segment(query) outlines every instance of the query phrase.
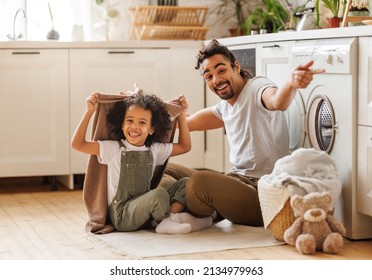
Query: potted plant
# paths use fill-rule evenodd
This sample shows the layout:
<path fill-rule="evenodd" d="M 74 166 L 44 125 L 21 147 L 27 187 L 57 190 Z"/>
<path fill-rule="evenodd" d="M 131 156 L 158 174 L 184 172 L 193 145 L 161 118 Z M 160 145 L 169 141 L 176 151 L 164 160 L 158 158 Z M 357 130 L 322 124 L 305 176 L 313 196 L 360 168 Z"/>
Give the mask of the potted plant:
<path fill-rule="evenodd" d="M 316 8 L 317 21 L 317 25 L 319 28 L 320 24 L 320 2 L 322 2 L 324 6 L 325 7 L 331 11 L 332 16 L 329 20 L 329 27 L 338 27 L 340 26 L 341 18 L 339 17 L 339 13 L 341 5 L 341 0 L 316 0 L 316 5 L 315 10 Z"/>
<path fill-rule="evenodd" d="M 287 20 L 289 15 L 287 9 L 283 7 L 279 0 L 262 0 L 263 8 L 259 7 L 255 8 L 245 21 L 245 23 L 247 34 L 250 34 L 251 29 L 254 28 L 262 29 L 266 29 L 268 33 L 274 33 L 280 30 L 285 30 Z"/>
<path fill-rule="evenodd" d="M 245 28 L 245 20 L 249 13 L 251 12 L 252 0 L 219 0 L 210 8 L 210 14 L 216 14 L 218 17 L 216 23 L 224 23 L 232 19 L 235 19 L 237 23 L 237 27 L 234 32 L 234 30 L 230 30 L 231 33 L 236 33 L 231 35 L 246 35 Z"/>

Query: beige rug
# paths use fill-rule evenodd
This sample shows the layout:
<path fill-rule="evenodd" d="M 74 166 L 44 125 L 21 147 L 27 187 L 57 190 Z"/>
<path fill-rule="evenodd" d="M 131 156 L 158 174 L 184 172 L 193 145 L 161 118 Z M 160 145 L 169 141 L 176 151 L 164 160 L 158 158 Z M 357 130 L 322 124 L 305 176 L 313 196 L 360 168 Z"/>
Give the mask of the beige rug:
<path fill-rule="evenodd" d="M 189 234 L 175 235 L 158 234 L 151 230 L 142 230 L 134 232 L 116 232 L 100 235 L 88 233 L 86 237 L 100 247 L 109 250 L 113 253 L 133 259 L 140 259 L 148 257 L 155 257 L 218 251 L 233 249 L 274 246 L 284 244 L 278 241 L 274 238 L 269 230 L 266 230 L 262 227 L 252 227 L 233 224 L 227 220 L 224 220 L 203 231 L 195 232 Z"/>

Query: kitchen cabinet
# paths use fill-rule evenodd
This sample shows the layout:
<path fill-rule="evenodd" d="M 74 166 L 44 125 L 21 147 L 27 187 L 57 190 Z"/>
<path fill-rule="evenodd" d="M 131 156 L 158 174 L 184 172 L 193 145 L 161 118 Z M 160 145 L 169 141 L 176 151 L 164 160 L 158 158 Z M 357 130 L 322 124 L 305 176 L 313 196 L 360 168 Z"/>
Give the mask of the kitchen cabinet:
<path fill-rule="evenodd" d="M 189 106 L 188 111 L 191 114 L 205 107 L 205 100 L 203 80 L 200 74 L 200 72 L 195 69 L 196 61 L 196 55 L 198 52 L 198 48 L 174 48 L 170 50 L 170 55 L 167 60 L 170 60 L 170 72 L 168 68 L 170 80 L 170 89 L 171 98 L 174 98 L 180 95 L 185 95 Z M 177 163 L 194 168 L 205 168 L 205 133 L 202 131 L 195 131 L 191 133 L 192 148 L 191 151 L 185 154 L 170 158 L 169 162 Z M 175 139 L 177 139 L 178 135 L 176 130 Z"/>
<path fill-rule="evenodd" d="M 357 172 L 357 190 L 356 195 L 357 199 L 356 207 L 359 212 L 372 217 L 372 152 L 372 126 L 358 126 L 358 152 L 357 159 L 358 157 Z"/>
<path fill-rule="evenodd" d="M 169 72 L 170 66 L 169 57 L 169 49 L 74 49 L 70 50 L 70 107 L 71 113 L 70 128 L 71 137 L 85 110 L 85 100 L 93 91 L 112 93 L 118 93 L 121 91 L 133 90 L 133 83 L 142 88 L 145 93 L 153 93 L 166 100 L 171 99 L 170 77 Z M 88 155 L 72 150 L 70 164 L 72 174 L 80 174 L 85 173 Z M 90 137 L 91 130 L 89 127 L 87 137 Z"/>
<path fill-rule="evenodd" d="M 127 48 L 123 49 L 70 49 L 70 108 L 71 112 L 70 127 L 70 134 L 72 135 L 85 109 L 85 98 L 94 91 L 116 93 L 133 89 L 134 82 L 147 93 L 153 93 L 165 100 L 171 99 L 183 94 L 187 97 L 190 106 L 189 111 L 196 111 L 203 107 L 204 103 L 203 89 L 200 83 L 200 77 L 197 71 L 193 71 L 197 50 L 191 49 L 148 48 L 144 49 L 134 48 Z M 192 151 L 187 154 L 172 158 L 171 161 L 197 168 L 203 166 L 204 137 L 202 133 L 192 133 Z M 88 156 L 72 149 L 70 164 L 72 174 L 85 174 Z M 88 132 L 90 137 L 91 128 Z"/>
<path fill-rule="evenodd" d="M 287 81 L 290 70 L 289 66 L 290 64 L 289 58 L 293 41 L 286 41 L 282 42 L 256 43 L 256 76 L 265 76 L 275 82 L 279 87 L 283 85 Z"/>
<path fill-rule="evenodd" d="M 68 50 L 60 49 L 1 49 L 0 54 L 0 144 L 0 177 L 29 176 L 46 176 L 65 175 L 69 173 L 69 112 L 68 95 L 69 91 L 68 70 Z"/>
<path fill-rule="evenodd" d="M 372 74 L 372 38 L 364 37 L 359 39 L 359 56 L 358 87 L 358 131 L 357 180 L 357 193 L 356 191 L 357 200 L 356 207 L 359 212 L 372 217 L 372 109 L 371 105 L 372 93 L 372 83 L 370 78 Z"/>

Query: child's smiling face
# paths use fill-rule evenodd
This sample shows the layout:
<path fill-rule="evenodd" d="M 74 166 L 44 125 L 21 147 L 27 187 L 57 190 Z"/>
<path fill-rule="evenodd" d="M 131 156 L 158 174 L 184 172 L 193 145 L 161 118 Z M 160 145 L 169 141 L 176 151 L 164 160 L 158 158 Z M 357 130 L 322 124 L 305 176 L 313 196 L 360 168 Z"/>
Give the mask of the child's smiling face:
<path fill-rule="evenodd" d="M 151 111 L 143 109 L 142 107 L 130 106 L 126 111 L 122 127 L 123 132 L 126 139 L 131 145 L 138 146 L 143 146 L 148 136 L 153 134 L 154 130 L 151 124 L 152 115 Z"/>

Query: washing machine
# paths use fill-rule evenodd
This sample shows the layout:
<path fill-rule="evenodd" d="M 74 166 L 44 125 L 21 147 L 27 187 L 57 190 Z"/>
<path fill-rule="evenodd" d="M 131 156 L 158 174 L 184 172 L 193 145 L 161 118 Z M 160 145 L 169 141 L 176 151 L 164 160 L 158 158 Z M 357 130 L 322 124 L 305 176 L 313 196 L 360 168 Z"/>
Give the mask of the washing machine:
<path fill-rule="evenodd" d="M 324 68 L 326 73 L 314 75 L 313 80 L 306 89 L 299 89 L 294 100 L 287 113 L 291 150 L 301 147 L 313 148 L 327 152 L 334 159 L 339 176 L 342 182 L 342 193 L 335 207 L 335 217 L 342 221 L 347 231 L 346 237 L 353 239 L 359 239 L 372 238 L 372 218 L 356 211 L 357 156 L 357 95 L 358 73 L 357 65 L 358 53 L 358 38 L 334 38 L 336 39 L 307 40 L 294 43 L 290 60 L 292 68 L 304 64 L 314 59 L 313 69 Z"/>

